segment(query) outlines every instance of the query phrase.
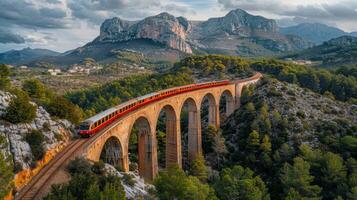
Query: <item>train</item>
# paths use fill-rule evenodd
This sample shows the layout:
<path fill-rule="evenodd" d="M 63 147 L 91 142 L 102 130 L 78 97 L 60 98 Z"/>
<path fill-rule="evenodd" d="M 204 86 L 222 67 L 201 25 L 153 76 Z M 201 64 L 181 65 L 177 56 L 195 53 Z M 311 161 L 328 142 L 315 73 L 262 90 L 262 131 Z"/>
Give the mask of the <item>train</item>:
<path fill-rule="evenodd" d="M 155 92 L 139 97 L 130 100 L 117 106 L 112 107 L 89 118 L 82 122 L 79 127 L 79 135 L 83 137 L 89 137 L 97 133 L 110 124 L 114 121 L 124 116 L 132 111 L 154 102 L 158 101 L 164 98 L 191 91 L 230 84 L 230 80 L 221 80 L 223 81 L 218 81 L 186 85 L 159 91 L 160 92 Z"/>

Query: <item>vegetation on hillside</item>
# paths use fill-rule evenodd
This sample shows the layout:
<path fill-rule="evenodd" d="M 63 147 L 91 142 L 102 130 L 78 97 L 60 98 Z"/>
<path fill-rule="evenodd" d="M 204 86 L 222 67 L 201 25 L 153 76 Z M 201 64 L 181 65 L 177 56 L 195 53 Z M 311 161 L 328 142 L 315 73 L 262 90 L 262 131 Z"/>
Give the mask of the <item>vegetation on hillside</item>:
<path fill-rule="evenodd" d="M 266 184 L 272 199 L 304 199 L 308 198 L 315 199 L 352 199 L 357 195 L 356 190 L 357 163 L 355 150 L 357 140 L 355 135 L 357 131 L 356 120 L 356 111 L 351 110 L 348 106 L 341 103 L 336 104 L 331 100 L 289 85 L 285 85 L 273 80 L 265 80 L 252 92 L 244 92 L 244 103 L 241 108 L 228 118 L 222 129 L 223 136 L 226 138 L 228 151 L 226 165 L 230 166 L 238 164 L 251 169 L 262 178 Z M 252 90 L 251 87 L 244 90 Z"/>
<path fill-rule="evenodd" d="M 104 169 L 104 164 L 101 162 L 95 163 L 92 165 L 88 160 L 82 159 L 77 158 L 69 163 L 68 167 L 68 171 L 71 176 L 71 180 L 66 184 L 57 185 L 53 186 L 52 190 L 49 195 L 43 199 L 48 200 L 61 200 L 65 199 L 76 200 L 125 200 L 125 194 L 123 186 L 119 177 L 107 174 Z"/>
<path fill-rule="evenodd" d="M 45 87 L 43 83 L 36 79 L 28 79 L 23 82 L 22 89 L 16 86 L 12 86 L 10 83 L 6 84 L 6 87 L 0 89 L 10 92 L 13 96 L 8 107 L 6 108 L 5 113 L 2 118 L 12 123 L 28 123 L 32 121 L 36 116 L 36 112 L 37 108 L 31 101 L 35 102 L 38 105 L 42 106 L 54 117 L 62 119 L 66 119 L 75 124 L 78 124 L 82 119 L 82 112 L 80 108 L 61 96 L 56 95 L 49 89 Z M 5 82 L 9 80 L 10 71 L 8 67 L 4 65 L 0 65 L 1 72 L 0 73 L 0 79 L 5 80 L 0 82 Z"/>
<path fill-rule="evenodd" d="M 13 91 L 15 95 L 10 102 L 8 107 L 6 108 L 5 113 L 2 118 L 12 123 L 26 123 L 30 122 L 36 117 L 36 113 L 37 107 L 34 105 L 30 103 L 30 99 L 27 93 L 19 89 L 16 89 Z"/>
<path fill-rule="evenodd" d="M 5 138 L 1 135 L 0 134 L 0 199 L 4 199 L 5 196 L 8 195 L 11 190 L 12 188 L 13 190 L 13 182 L 12 182 L 14 174 L 14 169 L 12 161 L 12 156 L 8 155 L 5 155 L 1 150 L 1 149 L 9 147 L 8 146 L 8 144 Z"/>
<path fill-rule="evenodd" d="M 357 99 L 357 79 L 352 76 L 346 76 L 327 71 L 328 70 L 315 69 L 304 66 L 283 62 L 275 60 L 263 60 L 255 62 L 251 64 L 252 69 L 271 75 L 279 80 L 300 85 L 302 87 L 310 89 L 314 91 L 322 94 L 327 93 L 332 93 L 336 99 L 341 101 L 345 101 L 349 100 L 354 101 Z"/>
<path fill-rule="evenodd" d="M 192 80 L 189 75 L 189 74 L 178 72 L 174 74 L 168 74 L 160 75 L 162 74 L 146 75 L 139 75 L 127 77 L 120 80 L 109 83 L 102 86 L 77 92 L 67 94 L 66 97 L 73 103 L 81 107 L 85 112 L 87 116 L 93 115 L 110 107 L 126 101 L 130 99 L 156 91 L 176 86 L 192 83 Z"/>

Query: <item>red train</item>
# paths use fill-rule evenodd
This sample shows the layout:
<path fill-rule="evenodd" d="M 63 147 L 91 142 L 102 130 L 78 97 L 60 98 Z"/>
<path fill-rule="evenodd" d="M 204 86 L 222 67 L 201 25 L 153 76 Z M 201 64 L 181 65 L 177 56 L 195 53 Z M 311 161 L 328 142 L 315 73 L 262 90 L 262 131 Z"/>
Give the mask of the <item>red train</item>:
<path fill-rule="evenodd" d="M 82 136 L 90 136 L 96 133 L 108 125 L 115 120 L 121 117 L 134 110 L 144 106 L 150 103 L 158 101 L 164 98 L 179 94 L 186 92 L 191 91 L 207 88 L 230 84 L 230 80 L 222 80 L 224 81 L 219 81 L 203 83 L 193 84 L 177 87 L 148 94 L 128 101 L 124 103 L 114 107 L 108 109 L 89 118 L 82 122 L 79 128 L 79 134 Z"/>

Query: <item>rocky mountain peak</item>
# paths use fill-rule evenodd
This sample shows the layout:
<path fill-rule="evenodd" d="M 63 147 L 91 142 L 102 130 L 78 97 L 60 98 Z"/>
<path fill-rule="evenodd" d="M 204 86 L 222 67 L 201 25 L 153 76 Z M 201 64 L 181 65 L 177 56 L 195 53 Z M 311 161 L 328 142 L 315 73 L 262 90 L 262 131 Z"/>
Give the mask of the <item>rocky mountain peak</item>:
<path fill-rule="evenodd" d="M 150 39 L 156 42 L 164 44 L 171 48 L 179 50 L 186 53 L 192 53 L 191 47 L 186 42 L 187 33 L 186 31 L 190 29 L 191 25 L 185 18 L 177 18 L 166 12 L 164 12 L 157 15 L 149 17 L 137 22 L 132 22 L 123 20 L 117 17 L 110 19 L 105 20 L 101 26 L 100 32 L 100 36 L 93 41 L 96 42 L 119 42 L 132 40 L 137 39 Z"/>
<path fill-rule="evenodd" d="M 200 23 L 202 34 L 216 35 L 224 33 L 224 32 L 228 34 L 242 36 L 246 37 L 247 36 L 253 36 L 260 33 L 265 33 L 274 34 L 278 32 L 278 28 L 277 24 L 275 20 L 269 19 L 259 16 L 255 16 L 250 14 L 245 11 L 240 9 L 236 9 L 231 11 L 223 17 L 215 18 L 211 18 L 207 21 Z"/>

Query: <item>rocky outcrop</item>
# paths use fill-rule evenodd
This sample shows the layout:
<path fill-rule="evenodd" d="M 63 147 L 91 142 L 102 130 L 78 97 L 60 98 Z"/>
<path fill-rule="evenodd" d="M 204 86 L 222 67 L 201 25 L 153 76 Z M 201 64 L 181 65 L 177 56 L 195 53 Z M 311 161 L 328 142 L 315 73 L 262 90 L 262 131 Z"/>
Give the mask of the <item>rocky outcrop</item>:
<path fill-rule="evenodd" d="M 125 175 L 130 176 L 134 184 L 135 185 L 129 185 L 124 181 L 122 181 L 125 193 L 127 199 L 153 199 L 151 198 L 146 198 L 150 196 L 149 192 L 150 188 L 152 188 L 155 186 L 145 183 L 145 181 L 139 176 L 138 172 L 120 172 L 116 170 L 116 168 L 108 164 L 105 164 L 105 168 L 106 172 L 112 175 L 117 176 L 121 178 Z"/>
<path fill-rule="evenodd" d="M 129 22 L 118 18 L 114 18 L 107 20 L 102 24 L 100 32 L 100 36 L 96 38 L 94 42 L 118 42 L 131 40 L 138 39 L 150 39 L 154 41 L 159 42 L 168 46 L 186 53 L 192 53 L 190 45 L 186 42 L 187 32 L 190 28 L 190 23 L 183 18 L 177 18 L 167 13 L 162 13 L 155 16 L 149 17 L 137 22 Z"/>
<path fill-rule="evenodd" d="M 226 16 L 217 18 L 212 18 L 206 21 L 199 24 L 198 26 L 201 36 L 218 35 L 223 33 L 227 33 L 232 35 L 236 35 L 244 37 L 250 37 L 264 33 L 271 34 L 276 34 L 278 31 L 278 27 L 275 20 L 267 19 L 263 17 L 259 16 L 254 16 L 249 14 L 245 11 L 240 9 L 236 9 L 229 12 Z"/>
<path fill-rule="evenodd" d="M 20 187 L 25 183 L 44 165 L 64 146 L 69 139 L 71 134 L 69 129 L 74 128 L 72 124 L 66 120 L 53 120 L 43 107 L 39 106 L 37 108 L 36 118 L 30 123 L 14 124 L 4 121 L 0 121 L 0 136 L 5 139 L 7 145 L 6 148 L 2 148 L 0 143 L 0 150 L 6 155 L 11 155 L 13 159 L 16 174 L 15 183 L 15 187 Z M 43 159 L 39 161 L 35 161 L 29 144 L 24 139 L 26 135 L 33 130 L 40 130 L 44 137 L 43 147 L 46 153 Z M 4 110 L 8 107 L 9 103 L 14 96 L 6 92 L 0 91 L 0 115 L 4 114 Z"/>

